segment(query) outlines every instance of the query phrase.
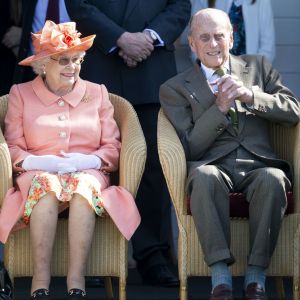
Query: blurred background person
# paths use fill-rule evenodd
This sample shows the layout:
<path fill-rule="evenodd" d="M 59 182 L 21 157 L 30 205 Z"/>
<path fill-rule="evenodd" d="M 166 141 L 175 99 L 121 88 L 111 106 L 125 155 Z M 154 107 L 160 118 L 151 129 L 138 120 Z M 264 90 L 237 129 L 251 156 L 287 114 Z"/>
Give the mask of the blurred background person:
<path fill-rule="evenodd" d="M 188 22 L 190 15 L 190 0 L 159 0 L 153 1 L 145 0 L 97 1 L 65 0 L 68 13 L 71 19 L 77 22 L 79 29 L 84 35 L 96 32 L 95 47 L 87 53 L 85 63 L 82 70 L 82 77 L 93 82 L 105 84 L 110 91 L 123 97 L 132 103 L 136 111 L 144 133 L 147 145 L 147 159 L 145 169 L 137 195 L 136 202 L 141 215 L 141 224 L 132 239 L 133 255 L 137 262 L 137 267 L 145 283 L 163 286 L 178 286 L 178 280 L 171 271 L 169 267 L 170 249 L 170 199 L 159 161 L 157 149 L 157 117 L 160 107 L 158 94 L 160 85 L 168 79 L 177 73 L 174 52 L 174 42 L 181 34 Z"/>
<path fill-rule="evenodd" d="M 21 26 L 20 28 L 21 18 L 22 0 L 12 0 L 8 1 L 0 1 L 0 55 L 4 58 L 1 63 L 0 70 L 0 96 L 8 93 L 12 84 L 13 80 L 13 74 L 16 63 L 16 58 L 18 54 L 19 47 L 21 35 Z"/>

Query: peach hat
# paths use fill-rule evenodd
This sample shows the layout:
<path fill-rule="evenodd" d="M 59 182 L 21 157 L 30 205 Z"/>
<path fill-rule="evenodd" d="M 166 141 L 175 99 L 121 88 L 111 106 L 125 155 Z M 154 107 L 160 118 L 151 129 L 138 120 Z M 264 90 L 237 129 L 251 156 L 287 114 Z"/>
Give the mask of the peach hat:
<path fill-rule="evenodd" d="M 91 47 L 94 39 L 97 35 L 91 35 L 80 39 L 81 33 L 77 32 L 75 22 L 69 22 L 57 24 L 49 20 L 47 20 L 42 30 L 36 33 L 32 33 L 32 38 L 34 50 L 34 55 L 30 56 L 23 60 L 19 62 L 19 65 L 26 66 L 30 66 L 31 63 L 43 58 L 73 50 L 85 51 Z"/>

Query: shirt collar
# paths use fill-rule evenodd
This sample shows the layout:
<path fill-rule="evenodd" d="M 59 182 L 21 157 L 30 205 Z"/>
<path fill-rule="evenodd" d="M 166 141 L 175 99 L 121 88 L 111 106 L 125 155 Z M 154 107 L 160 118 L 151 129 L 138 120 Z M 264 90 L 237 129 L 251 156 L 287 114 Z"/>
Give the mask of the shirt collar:
<path fill-rule="evenodd" d="M 233 1 L 236 6 L 239 6 L 243 4 L 243 2 L 246 2 L 243 0 L 235 0 Z"/>
<path fill-rule="evenodd" d="M 48 106 L 56 102 L 60 99 L 62 99 L 72 106 L 74 107 L 77 106 L 84 97 L 86 92 L 86 85 L 85 81 L 80 78 L 77 80 L 72 91 L 64 96 L 60 96 L 56 95 L 49 90 L 48 89 L 45 85 L 43 80 L 41 76 L 37 76 L 32 82 L 32 87 L 35 93 L 40 100 L 44 105 Z"/>
<path fill-rule="evenodd" d="M 207 80 L 210 81 L 210 80 L 213 76 L 214 73 L 216 69 L 209 68 L 205 66 L 205 65 L 201 63 L 200 66 Z M 230 73 L 229 60 L 227 60 L 223 65 L 224 68 L 226 69 L 227 73 Z"/>

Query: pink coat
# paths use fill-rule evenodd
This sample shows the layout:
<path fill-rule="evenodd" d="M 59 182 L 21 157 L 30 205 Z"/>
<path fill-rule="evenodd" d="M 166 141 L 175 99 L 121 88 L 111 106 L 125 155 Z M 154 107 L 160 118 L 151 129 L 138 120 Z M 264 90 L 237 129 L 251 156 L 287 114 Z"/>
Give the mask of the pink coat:
<path fill-rule="evenodd" d="M 120 146 L 120 136 L 118 128 L 113 117 L 113 107 L 110 101 L 105 86 L 78 79 L 72 92 L 62 97 L 53 94 L 44 86 L 43 79 L 39 76 L 32 81 L 13 86 L 10 92 L 7 113 L 5 120 L 5 136 L 11 156 L 14 171 L 23 173 L 17 177 L 18 190 L 10 189 L 5 196 L 1 210 L 0 219 L 0 241 L 5 242 L 9 234 L 18 220 L 23 214 L 25 204 L 32 179 L 37 171 L 24 172 L 17 164 L 31 154 L 36 155 L 44 155 L 49 154 L 60 155 L 60 151 L 69 152 L 78 152 L 86 154 L 94 154 L 100 157 L 103 163 L 101 170 L 85 170 L 85 172 L 92 174 L 99 180 L 104 189 L 102 194 L 104 207 L 110 215 L 122 234 L 129 240 L 140 223 L 140 217 L 132 195 L 122 187 L 109 186 L 109 178 L 105 173 L 117 170 L 118 166 Z"/>

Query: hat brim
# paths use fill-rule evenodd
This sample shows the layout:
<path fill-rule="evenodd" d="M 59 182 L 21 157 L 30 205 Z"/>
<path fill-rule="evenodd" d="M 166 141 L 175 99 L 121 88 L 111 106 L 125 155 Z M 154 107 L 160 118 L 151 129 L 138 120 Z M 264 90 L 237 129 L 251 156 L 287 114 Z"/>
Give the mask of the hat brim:
<path fill-rule="evenodd" d="M 55 55 L 76 50 L 79 51 L 85 51 L 89 49 L 93 44 L 94 38 L 95 40 L 96 35 L 91 35 L 84 38 L 80 39 L 80 44 L 71 47 L 66 49 L 60 50 L 58 50 L 54 52 L 46 52 L 42 53 L 39 55 L 33 55 L 26 58 L 19 62 L 18 64 L 22 66 L 31 66 L 32 63 L 45 58 Z"/>

